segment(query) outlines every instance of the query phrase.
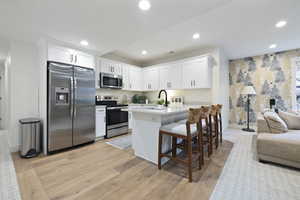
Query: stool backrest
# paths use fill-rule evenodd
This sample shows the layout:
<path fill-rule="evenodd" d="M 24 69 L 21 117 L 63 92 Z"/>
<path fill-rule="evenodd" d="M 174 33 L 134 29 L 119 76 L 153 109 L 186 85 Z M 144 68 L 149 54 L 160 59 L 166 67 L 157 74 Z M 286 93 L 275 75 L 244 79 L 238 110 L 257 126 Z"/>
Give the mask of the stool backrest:
<path fill-rule="evenodd" d="M 201 119 L 206 119 L 208 117 L 210 108 L 206 106 L 202 106 L 201 108 L 190 108 L 189 111 L 188 121 L 190 124 L 199 123 Z"/>
<path fill-rule="evenodd" d="M 217 104 L 218 109 L 218 113 L 222 113 L 221 112 L 223 105 L 221 104 Z"/>
<path fill-rule="evenodd" d="M 211 105 L 209 115 L 212 116 L 217 116 L 218 115 L 219 107 L 218 105 Z"/>

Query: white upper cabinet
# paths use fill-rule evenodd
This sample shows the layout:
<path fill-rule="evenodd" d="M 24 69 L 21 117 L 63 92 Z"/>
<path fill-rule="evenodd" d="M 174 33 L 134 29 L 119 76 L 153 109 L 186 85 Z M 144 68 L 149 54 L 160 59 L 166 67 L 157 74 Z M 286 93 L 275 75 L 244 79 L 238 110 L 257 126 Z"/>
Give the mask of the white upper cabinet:
<path fill-rule="evenodd" d="M 94 56 L 84 53 L 80 51 L 76 51 L 75 54 L 75 65 L 84 67 L 95 68 L 95 61 Z"/>
<path fill-rule="evenodd" d="M 156 67 L 152 68 L 147 68 L 143 69 L 143 90 L 146 91 L 154 91 L 159 89 L 159 67 Z"/>
<path fill-rule="evenodd" d="M 182 89 L 182 65 L 180 64 L 170 64 L 168 65 L 159 67 L 160 81 L 160 89 Z"/>
<path fill-rule="evenodd" d="M 133 66 L 129 66 L 129 90 L 137 91 L 141 91 L 143 90 L 143 86 L 142 83 L 143 85 L 142 72 L 142 68 Z"/>
<path fill-rule="evenodd" d="M 123 80 L 123 85 L 122 89 L 125 90 L 130 90 L 130 83 L 129 72 L 130 66 L 126 64 L 124 64 L 122 68 L 122 70 L 123 74 L 122 72 Z"/>
<path fill-rule="evenodd" d="M 54 61 L 69 64 L 75 65 L 83 67 L 91 68 L 95 68 L 95 63 L 94 56 L 83 52 L 67 48 L 58 46 L 49 46 L 48 51 L 48 60 L 50 61 Z"/>
<path fill-rule="evenodd" d="M 183 64 L 182 71 L 182 82 L 183 88 L 187 89 L 204 88 L 211 88 L 212 82 L 212 69 L 209 63 L 209 57 L 203 57 L 201 58 L 197 58 L 193 60 L 184 62 Z"/>
<path fill-rule="evenodd" d="M 122 64 L 117 62 L 112 61 L 105 59 L 100 59 L 98 63 L 100 66 L 100 72 L 105 73 L 113 74 L 118 75 L 122 75 Z"/>
<path fill-rule="evenodd" d="M 69 49 L 63 48 L 64 47 L 50 46 L 48 50 L 48 60 L 50 61 L 54 61 L 69 64 L 73 64 L 75 57 L 74 59 L 73 52 L 75 52 Z"/>

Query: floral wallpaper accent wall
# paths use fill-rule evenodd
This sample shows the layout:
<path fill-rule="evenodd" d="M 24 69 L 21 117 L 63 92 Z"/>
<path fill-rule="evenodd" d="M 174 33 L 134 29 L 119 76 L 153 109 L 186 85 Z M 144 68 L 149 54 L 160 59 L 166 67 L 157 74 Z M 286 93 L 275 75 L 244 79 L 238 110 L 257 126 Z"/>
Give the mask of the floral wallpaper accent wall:
<path fill-rule="evenodd" d="M 250 122 L 255 124 L 258 112 L 259 112 L 269 107 L 269 102 L 270 98 L 276 98 L 276 107 L 284 111 L 292 108 L 292 96 L 291 92 L 292 88 L 292 58 L 299 57 L 300 55 L 300 49 L 275 53 L 235 60 L 231 60 L 229 66 L 229 72 L 230 94 L 229 100 L 230 108 L 230 123 L 242 125 L 246 123 L 246 117 L 247 107 L 246 103 L 247 97 L 241 94 L 243 87 L 251 84 L 255 90 L 257 95 L 251 96 L 250 115 Z"/>

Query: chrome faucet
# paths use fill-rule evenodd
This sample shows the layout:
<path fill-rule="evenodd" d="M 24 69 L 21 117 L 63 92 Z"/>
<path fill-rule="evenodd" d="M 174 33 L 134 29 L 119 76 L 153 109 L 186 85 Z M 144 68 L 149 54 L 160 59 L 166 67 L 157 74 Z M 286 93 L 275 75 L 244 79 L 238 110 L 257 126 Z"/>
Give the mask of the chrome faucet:
<path fill-rule="evenodd" d="M 167 91 L 163 89 L 164 90 L 160 90 L 158 97 L 159 99 L 161 97 L 161 93 L 164 92 L 165 94 L 165 107 L 168 107 L 167 96 Z"/>

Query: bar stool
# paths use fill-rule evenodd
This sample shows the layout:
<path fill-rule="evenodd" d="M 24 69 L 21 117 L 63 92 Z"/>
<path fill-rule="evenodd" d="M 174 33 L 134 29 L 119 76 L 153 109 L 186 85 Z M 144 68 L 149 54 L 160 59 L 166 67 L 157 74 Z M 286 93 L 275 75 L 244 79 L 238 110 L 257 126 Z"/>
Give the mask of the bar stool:
<path fill-rule="evenodd" d="M 213 143 L 215 144 L 215 148 L 217 149 L 219 145 L 219 137 L 220 133 L 219 124 L 220 107 L 219 104 L 217 105 L 212 105 L 209 114 L 209 124 L 210 130 L 207 136 L 208 138 L 209 136 L 209 155 L 212 155 L 213 151 Z"/>
<path fill-rule="evenodd" d="M 197 137 L 197 148 L 195 152 L 198 162 L 199 170 L 204 162 L 203 153 L 203 147 L 202 140 L 203 138 L 202 125 L 200 125 L 200 119 L 207 118 L 208 114 L 208 109 L 204 107 L 194 109 L 189 109 L 189 115 L 188 119 L 185 124 L 183 123 L 173 123 L 165 125 L 160 128 L 159 135 L 158 158 L 158 169 L 161 169 L 161 160 L 164 156 L 176 162 L 182 163 L 187 166 L 188 175 L 189 179 L 189 182 L 192 182 L 192 155 L 193 151 L 192 146 L 192 139 Z M 177 138 L 180 138 L 186 141 L 187 149 L 187 160 L 180 159 L 176 157 L 177 147 Z M 163 153 L 162 152 L 163 135 L 167 135 L 172 137 L 172 146 L 171 155 L 169 155 L 170 151 Z"/>
<path fill-rule="evenodd" d="M 221 115 L 223 105 L 219 104 L 217 104 L 218 108 L 218 117 L 219 127 L 220 141 L 221 145 L 222 143 L 222 136 L 223 132 L 222 123 L 222 113 Z"/>
<path fill-rule="evenodd" d="M 202 132 L 202 137 L 203 135 L 202 141 L 203 149 L 206 146 L 208 150 L 208 158 L 211 155 L 210 150 L 210 146 L 212 142 L 209 141 L 213 139 L 210 138 L 210 130 L 209 119 L 209 115 L 211 107 L 209 106 L 202 106 L 202 108 L 204 108 L 206 112 L 201 115 L 200 122 L 201 127 L 200 129 Z M 186 120 L 182 120 L 178 122 L 177 123 L 185 124 L 188 121 Z M 204 163 L 204 158 L 203 161 Z"/>

